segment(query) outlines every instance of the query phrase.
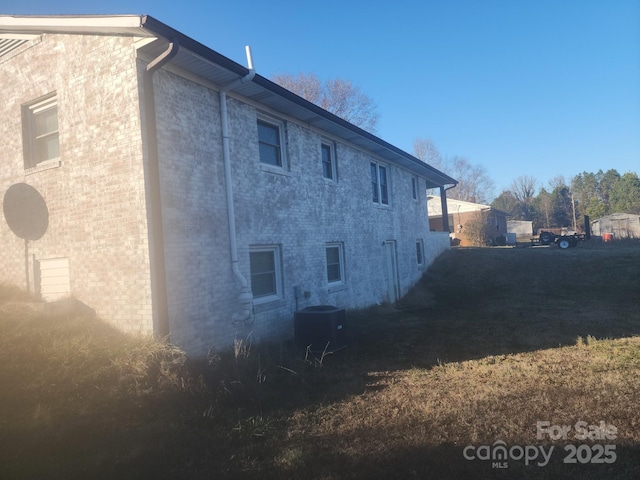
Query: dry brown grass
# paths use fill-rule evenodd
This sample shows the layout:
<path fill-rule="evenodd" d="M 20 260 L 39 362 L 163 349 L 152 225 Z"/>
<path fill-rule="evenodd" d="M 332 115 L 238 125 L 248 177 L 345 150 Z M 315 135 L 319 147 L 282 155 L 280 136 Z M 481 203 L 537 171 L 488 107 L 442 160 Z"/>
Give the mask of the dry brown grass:
<path fill-rule="evenodd" d="M 285 344 L 257 347 L 244 341 L 236 353 L 211 357 L 206 365 L 190 365 L 179 350 L 146 339 L 127 337 L 99 322 L 81 318 L 50 318 L 27 306 L 0 291 L 0 381 L 5 388 L 0 394 L 0 441 L 9 447 L 0 452 L 0 478 L 295 478 L 328 479 L 357 478 L 601 478 L 632 479 L 640 477 L 640 248 L 634 243 L 614 247 L 585 244 L 566 252 L 553 248 L 507 249 L 456 249 L 438 258 L 423 280 L 397 307 L 383 306 L 349 314 L 350 348 L 317 361 Z M 578 440 L 556 441 L 536 439 L 536 421 L 570 426 L 581 420 L 593 425 L 603 421 L 618 428 L 615 464 L 563 465 L 564 445 Z M 551 462 L 543 467 L 512 460 L 506 469 L 493 469 L 491 463 L 462 457 L 465 446 L 491 445 L 499 439 L 509 445 L 555 446 Z"/>
<path fill-rule="evenodd" d="M 601 420 L 618 427 L 617 447 L 632 447 L 636 453 L 640 436 L 640 413 L 637 408 L 640 389 L 640 337 L 607 341 L 590 339 L 575 346 L 524 353 L 485 357 L 481 359 L 399 371 L 370 372 L 368 382 L 364 393 L 312 410 L 297 411 L 292 417 L 288 433 L 288 444 L 299 453 L 298 460 L 303 463 L 313 458 L 323 464 L 322 457 L 337 458 L 344 456 L 357 465 L 362 478 L 408 477 L 419 471 L 426 479 L 433 462 L 454 478 L 475 473 L 481 478 L 492 475 L 491 465 L 480 462 L 465 464 L 461 449 L 467 445 L 491 445 L 499 439 L 510 445 L 535 445 L 544 444 L 536 439 L 536 422 L 545 420 L 558 425 L 572 425 L 581 420 L 597 425 Z M 510 467 L 513 475 L 545 475 L 553 472 L 552 478 L 569 478 L 572 470 L 557 465 L 541 471 L 526 470 L 516 463 Z M 426 457 L 411 460 L 406 466 L 398 462 L 394 452 L 422 452 Z M 433 458 L 430 452 L 447 445 L 453 451 L 441 458 Z M 639 472 L 637 459 L 627 457 L 635 472 Z M 342 471 L 328 478 L 349 477 L 349 471 Z M 602 469 L 600 473 L 612 474 L 609 470 Z M 341 463 L 327 462 L 335 466 Z"/>
<path fill-rule="evenodd" d="M 3 446 L 0 456 L 0 478 L 80 478 L 102 465 L 127 457 L 139 447 L 130 445 L 120 437 L 125 432 L 138 428 L 186 392 L 204 392 L 203 381 L 189 373 L 185 354 L 178 349 L 149 338 L 125 335 L 97 319 L 80 316 L 46 314 L 41 305 L 24 302 L 25 296 L 16 296 L 13 289 L 1 289 L 4 302 L 0 302 L 0 386 L 0 442 Z"/>

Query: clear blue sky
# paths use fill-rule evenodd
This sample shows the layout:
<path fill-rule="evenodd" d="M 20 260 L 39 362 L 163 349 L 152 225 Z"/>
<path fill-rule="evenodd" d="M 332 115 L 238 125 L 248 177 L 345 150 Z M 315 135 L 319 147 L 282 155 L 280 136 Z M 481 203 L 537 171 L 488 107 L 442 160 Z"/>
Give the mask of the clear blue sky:
<path fill-rule="evenodd" d="M 413 139 L 429 137 L 445 156 L 463 155 L 472 163 L 484 166 L 499 192 L 520 175 L 532 175 L 544 184 L 560 174 L 568 180 L 578 172 L 612 168 L 640 173 L 640 0 L 440 0 L 392 1 L 328 0 L 309 2 L 304 0 L 186 1 L 116 0 L 90 3 L 85 0 L 34 1 L 0 1 L 0 13 L 17 14 L 129 13 L 150 15 L 245 66 L 244 45 L 251 45 L 256 71 L 267 78 L 276 73 L 312 72 L 323 78 L 348 78 L 376 101 L 381 116 L 377 136 L 413 154 Z"/>

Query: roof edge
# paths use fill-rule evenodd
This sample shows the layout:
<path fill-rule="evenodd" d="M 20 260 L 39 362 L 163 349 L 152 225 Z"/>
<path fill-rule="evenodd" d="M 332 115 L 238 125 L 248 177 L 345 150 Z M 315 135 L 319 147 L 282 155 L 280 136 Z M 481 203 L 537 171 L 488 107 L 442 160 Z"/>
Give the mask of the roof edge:
<path fill-rule="evenodd" d="M 90 34 L 126 34 L 147 37 L 159 36 L 169 40 L 177 40 L 182 47 L 204 58 L 241 77 L 249 74 L 249 69 L 148 15 L 123 14 L 111 15 L 0 15 L 0 34 L 32 34 L 55 33 Z M 429 176 L 433 183 L 442 186 L 459 184 L 456 180 L 416 157 L 301 97 L 270 80 L 259 75 L 255 75 L 253 82 L 265 89 L 331 122 L 380 147 L 402 161 L 406 167 Z"/>
<path fill-rule="evenodd" d="M 413 163 L 417 169 L 426 169 L 431 173 L 443 177 L 447 182 L 443 185 L 457 185 L 459 182 L 452 178 L 423 161 L 375 135 L 357 126 L 303 98 L 272 81 L 262 76 L 257 74 L 253 81 L 263 87 L 329 120 L 336 123 L 360 136 L 364 137 L 396 155 L 401 156 Z"/>
<path fill-rule="evenodd" d="M 443 185 L 457 185 L 458 181 L 412 155 L 372 134 L 305 99 L 257 73 L 252 81 L 265 89 L 298 105 L 378 145 L 384 149 L 407 160 L 417 170 L 421 170 L 435 177 L 439 177 L 438 181 Z M 144 15 L 141 22 L 142 27 L 168 39 L 177 39 L 182 47 L 214 62 L 226 69 L 240 76 L 244 76 L 249 73 L 249 69 L 243 66 L 161 22 L 149 15 Z"/>
<path fill-rule="evenodd" d="M 141 29 L 143 16 L 131 14 L 121 14 L 117 15 L 0 15 L 0 31 L 9 33 L 103 33 L 107 30 L 112 32 L 120 30 L 124 33 L 131 33 L 132 29 L 141 34 L 145 31 Z"/>

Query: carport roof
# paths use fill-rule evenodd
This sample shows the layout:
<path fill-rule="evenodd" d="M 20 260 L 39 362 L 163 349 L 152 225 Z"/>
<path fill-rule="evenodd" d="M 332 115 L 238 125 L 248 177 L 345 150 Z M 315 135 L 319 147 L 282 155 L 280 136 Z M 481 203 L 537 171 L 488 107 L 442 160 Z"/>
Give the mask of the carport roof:
<path fill-rule="evenodd" d="M 178 43 L 179 47 L 177 55 L 171 59 L 171 64 L 220 86 L 228 84 L 247 75 L 250 70 L 148 15 L 106 15 L 0 16 L 0 39 L 20 35 L 51 33 L 99 34 L 106 35 L 127 35 L 160 40 L 141 43 L 140 51 L 150 58 L 155 58 L 166 50 L 170 42 Z M 234 88 L 234 92 L 344 140 L 372 153 L 385 160 L 426 178 L 427 188 L 458 184 L 456 180 L 395 146 L 323 109 L 256 73 L 252 81 Z"/>

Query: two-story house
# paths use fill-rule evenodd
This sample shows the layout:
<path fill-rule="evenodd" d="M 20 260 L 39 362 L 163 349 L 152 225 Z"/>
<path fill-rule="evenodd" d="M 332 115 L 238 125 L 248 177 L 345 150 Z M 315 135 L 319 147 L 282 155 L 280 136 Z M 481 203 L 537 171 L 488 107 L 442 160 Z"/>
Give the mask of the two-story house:
<path fill-rule="evenodd" d="M 0 190 L 5 220 L 0 223 L 0 281 L 28 286 L 48 301 L 68 294 L 94 309 L 99 316 L 123 330 L 171 337 L 171 341 L 194 355 L 232 347 L 234 338 L 250 331 L 258 339 L 291 337 L 295 310 L 325 304 L 352 309 L 401 298 L 418 279 L 434 257 L 449 246 L 448 232 L 429 232 L 425 190 L 456 184 L 455 180 L 383 140 L 339 118 L 149 16 L 119 16 L 0 16 L 0 84 L 3 90 L 0 162 Z"/>

